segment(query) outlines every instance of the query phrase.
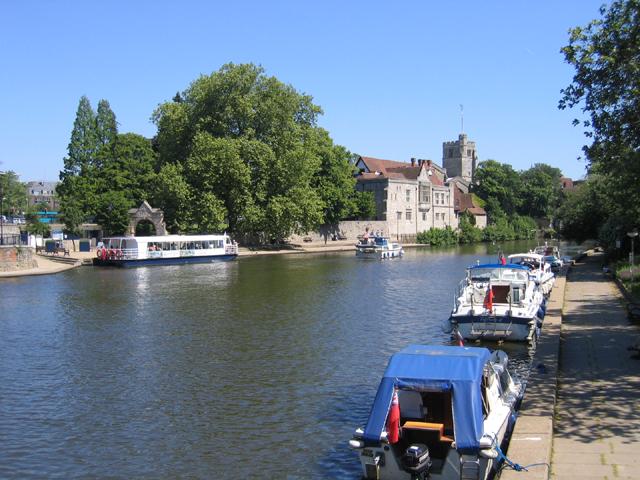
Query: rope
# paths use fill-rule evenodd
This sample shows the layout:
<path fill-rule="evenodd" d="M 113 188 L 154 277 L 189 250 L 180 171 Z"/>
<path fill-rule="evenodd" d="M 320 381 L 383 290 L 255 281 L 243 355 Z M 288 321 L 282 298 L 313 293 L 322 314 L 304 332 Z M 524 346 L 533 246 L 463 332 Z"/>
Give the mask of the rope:
<path fill-rule="evenodd" d="M 523 466 L 510 460 L 502 451 L 495 438 L 494 439 L 494 446 L 498 454 L 498 458 L 506 463 L 503 466 L 503 468 L 508 467 L 515 471 L 519 472 L 523 471 L 528 472 L 530 467 L 542 466 L 546 465 L 549 468 L 549 464 L 545 462 L 540 463 L 536 463 Z"/>

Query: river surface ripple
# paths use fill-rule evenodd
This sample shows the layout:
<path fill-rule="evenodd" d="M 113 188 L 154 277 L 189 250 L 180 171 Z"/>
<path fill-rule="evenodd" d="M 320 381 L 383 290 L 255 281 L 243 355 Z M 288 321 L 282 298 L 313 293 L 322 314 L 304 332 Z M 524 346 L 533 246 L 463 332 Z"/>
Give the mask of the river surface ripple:
<path fill-rule="evenodd" d="M 460 249 L 408 249 L 404 258 L 381 262 L 356 259 L 354 253 L 260 256 L 207 265 L 121 269 L 80 268 L 57 275 L 3 280 L 0 285 L 0 478 L 235 478 L 255 476 L 266 478 L 360 478 L 358 457 L 346 446 L 355 428 L 364 424 L 389 356 L 410 343 L 449 344 L 451 339 L 440 327 L 451 311 L 454 290 L 468 265 L 497 258 L 495 246 Z M 526 374 L 531 354 L 524 345 L 504 345 L 522 375 Z M 512 244 L 512 252 L 526 247 Z"/>

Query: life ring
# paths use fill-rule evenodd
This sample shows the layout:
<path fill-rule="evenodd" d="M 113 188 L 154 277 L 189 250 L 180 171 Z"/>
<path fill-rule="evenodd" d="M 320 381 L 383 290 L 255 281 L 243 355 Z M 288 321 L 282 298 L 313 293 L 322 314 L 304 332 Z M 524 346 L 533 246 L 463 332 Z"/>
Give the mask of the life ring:
<path fill-rule="evenodd" d="M 101 250 L 100 248 L 96 250 L 96 255 L 98 259 L 102 259 L 102 248 Z"/>
<path fill-rule="evenodd" d="M 119 260 L 120 259 L 123 257 L 123 253 L 121 249 L 117 249 L 119 250 L 116 250 L 116 256 Z"/>
<path fill-rule="evenodd" d="M 110 259 L 113 259 L 115 256 L 115 251 L 113 249 L 109 249 L 108 251 L 108 255 Z"/>

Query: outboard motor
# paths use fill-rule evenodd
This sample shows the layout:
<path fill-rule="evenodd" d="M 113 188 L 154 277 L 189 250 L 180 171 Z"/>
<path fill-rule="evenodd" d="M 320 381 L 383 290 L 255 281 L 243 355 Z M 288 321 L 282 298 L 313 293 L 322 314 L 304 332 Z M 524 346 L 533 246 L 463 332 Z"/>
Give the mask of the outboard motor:
<path fill-rule="evenodd" d="M 432 463 L 427 445 L 421 444 L 413 444 L 407 448 L 402 458 L 402 462 L 405 470 L 412 474 L 413 478 L 423 480 L 428 477 L 430 466 L 431 468 Z"/>

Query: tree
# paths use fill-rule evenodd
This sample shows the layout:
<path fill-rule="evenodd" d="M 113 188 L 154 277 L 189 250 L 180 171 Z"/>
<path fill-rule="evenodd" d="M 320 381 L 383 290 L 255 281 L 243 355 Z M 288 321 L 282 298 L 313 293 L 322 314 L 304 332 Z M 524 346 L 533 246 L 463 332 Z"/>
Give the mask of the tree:
<path fill-rule="evenodd" d="M 521 174 L 521 178 L 523 186 L 522 193 L 522 203 L 519 210 L 522 214 L 537 218 L 550 217 L 559 205 L 562 193 L 561 184 L 561 180 L 562 174 L 560 169 L 544 164 L 538 163 Z"/>
<path fill-rule="evenodd" d="M 78 213 L 84 218 L 95 214 L 97 193 L 95 156 L 98 149 L 98 140 L 96 129 L 95 114 L 87 97 L 82 95 L 79 103 L 68 149 L 68 155 L 64 160 L 64 167 L 60 175 L 61 181 L 55 190 L 60 198 L 61 211 L 64 212 L 68 208 L 77 210 L 73 215 L 69 215 L 64 218 L 75 218 Z M 67 230 L 72 230 L 78 225 L 66 225 Z"/>
<path fill-rule="evenodd" d="M 108 101 L 103 99 L 98 102 L 97 112 L 95 120 L 95 130 L 97 146 L 96 150 L 95 165 L 99 170 L 106 164 L 114 159 L 118 133 L 116 118 L 114 113 L 111 109 Z"/>
<path fill-rule="evenodd" d="M 232 232 L 266 240 L 281 240 L 295 232 L 304 232 L 348 214 L 354 210 L 352 171 L 347 150 L 333 144 L 327 133 L 316 125 L 321 109 L 312 103 L 311 97 L 297 92 L 294 88 L 266 75 L 261 67 L 249 64 L 241 65 L 227 64 L 218 71 L 195 80 L 186 90 L 158 107 L 152 116 L 158 128 L 156 140 L 160 167 L 159 182 L 156 195 L 163 191 L 169 195 L 164 202 L 168 208 L 165 213 L 171 226 L 199 231 L 227 225 Z"/>
<path fill-rule="evenodd" d="M 563 236 L 580 241 L 598 238 L 599 227 L 603 224 L 602 219 L 607 217 L 607 213 L 611 208 L 610 201 L 606 193 L 603 179 L 596 175 L 591 175 L 585 182 L 567 193 L 564 201 L 558 210 L 557 219 Z"/>
<path fill-rule="evenodd" d="M 570 31 L 569 44 L 562 49 L 567 62 L 576 69 L 571 85 L 561 91 L 560 109 L 579 107 L 589 118 L 581 123 L 591 144 L 583 148 L 590 163 L 590 172 L 600 175 L 602 181 L 606 183 L 613 207 L 607 214 L 620 218 L 622 223 L 633 225 L 640 224 L 640 98 L 640 0 L 617 0 L 599 10 L 602 18 L 594 20 L 584 27 L 576 27 Z M 580 121 L 576 119 L 573 124 L 580 125 Z"/>
<path fill-rule="evenodd" d="M 10 215 L 17 212 L 21 213 L 27 211 L 26 189 L 26 185 L 20 181 L 18 176 L 14 171 L 0 172 L 0 194 L 4 199 L 2 203 L 2 211 L 0 211 L 0 215 Z"/>
<path fill-rule="evenodd" d="M 509 164 L 502 164 L 494 160 L 487 160 L 480 163 L 477 168 L 474 177 L 476 184 L 473 192 L 486 201 L 493 197 L 496 200 L 502 211 L 509 215 L 517 212 L 521 205 L 521 195 L 523 188 L 521 179 L 518 173 Z"/>

